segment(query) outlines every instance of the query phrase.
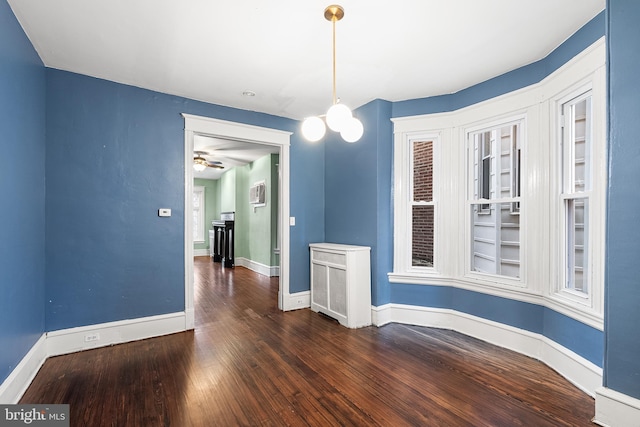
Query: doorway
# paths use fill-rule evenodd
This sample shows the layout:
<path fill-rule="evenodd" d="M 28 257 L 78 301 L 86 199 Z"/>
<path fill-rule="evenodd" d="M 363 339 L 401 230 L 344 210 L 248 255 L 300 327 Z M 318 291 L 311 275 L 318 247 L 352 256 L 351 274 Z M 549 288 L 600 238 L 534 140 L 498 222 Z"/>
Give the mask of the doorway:
<path fill-rule="evenodd" d="M 184 236 L 185 306 L 186 324 L 184 329 L 193 329 L 195 324 L 194 307 L 194 275 L 193 258 L 194 254 L 193 239 L 193 210 L 192 199 L 194 175 L 192 165 L 193 157 L 194 137 L 198 135 L 237 141 L 245 143 L 261 144 L 279 147 L 279 207 L 278 230 L 280 238 L 280 273 L 278 299 L 278 309 L 285 311 L 289 309 L 289 195 L 290 163 L 289 156 L 290 132 L 204 117 L 186 114 L 182 114 L 185 121 L 184 151 L 185 165 Z"/>

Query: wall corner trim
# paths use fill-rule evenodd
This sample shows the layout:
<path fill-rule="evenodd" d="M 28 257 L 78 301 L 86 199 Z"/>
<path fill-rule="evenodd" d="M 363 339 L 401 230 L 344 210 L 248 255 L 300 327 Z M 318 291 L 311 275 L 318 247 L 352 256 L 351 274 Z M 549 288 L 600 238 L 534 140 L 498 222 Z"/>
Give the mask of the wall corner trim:
<path fill-rule="evenodd" d="M 37 373 L 48 357 L 46 351 L 46 334 L 42 334 L 37 341 L 0 386 L 0 404 L 16 404 L 30 385 Z"/>
<path fill-rule="evenodd" d="M 596 408 L 594 422 L 599 425 L 607 427 L 640 427 L 640 400 L 627 395 L 605 387 L 600 387 L 596 390 L 595 403 Z"/>
<path fill-rule="evenodd" d="M 44 333 L 0 386 L 0 404 L 15 404 L 19 401 L 48 357 L 70 353 L 171 334 L 191 329 L 188 324 L 189 316 L 193 317 L 193 313 L 178 312 L 166 314 L 65 329 Z M 87 341 L 87 335 L 100 338 Z"/>
<path fill-rule="evenodd" d="M 288 294 L 282 296 L 283 303 L 283 311 L 289 311 L 301 309 L 306 308 L 310 308 L 311 304 L 311 295 L 310 291 L 304 291 L 300 292 Z"/>

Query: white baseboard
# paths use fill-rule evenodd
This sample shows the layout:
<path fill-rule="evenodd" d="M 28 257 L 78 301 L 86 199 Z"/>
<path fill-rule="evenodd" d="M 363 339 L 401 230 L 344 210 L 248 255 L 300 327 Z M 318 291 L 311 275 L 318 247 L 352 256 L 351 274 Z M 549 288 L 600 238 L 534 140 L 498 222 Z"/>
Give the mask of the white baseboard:
<path fill-rule="evenodd" d="M 555 370 L 579 388 L 591 396 L 595 396 L 597 390 L 602 384 L 602 369 L 577 354 L 542 335 L 467 314 L 448 309 L 442 309 L 396 304 L 387 304 L 382 306 L 372 308 L 372 319 L 374 325 L 381 326 L 391 322 L 455 330 L 456 331 L 523 354 L 541 361 Z"/>
<path fill-rule="evenodd" d="M 86 326 L 54 331 L 43 334 L 21 361 L 0 386 L 0 404 L 13 404 L 18 402 L 45 361 L 48 357 L 138 340 L 180 332 L 188 329 L 188 313 L 179 312 L 174 313 Z M 84 340 L 87 336 L 100 337 L 88 342 Z"/>
<path fill-rule="evenodd" d="M 16 404 L 22 396 L 45 361 L 47 357 L 46 348 L 46 334 L 43 334 L 0 386 L 0 404 Z"/>
<path fill-rule="evenodd" d="M 309 308 L 311 305 L 311 299 L 310 290 L 301 292 L 290 294 L 285 295 L 283 299 L 283 311 L 288 311 L 306 308 Z"/>
<path fill-rule="evenodd" d="M 210 256 L 210 252 L 208 248 L 207 250 L 206 248 L 204 249 L 194 249 L 194 256 Z"/>
<path fill-rule="evenodd" d="M 251 260 L 243 257 L 235 257 L 235 265 L 238 266 L 244 267 L 258 273 L 266 276 L 273 277 L 279 276 L 280 269 L 279 266 L 268 266 Z"/>
<path fill-rule="evenodd" d="M 605 387 L 599 387 L 596 391 L 595 404 L 596 408 L 594 422 L 599 425 L 607 427 L 640 427 L 640 400 L 627 395 Z"/>
<path fill-rule="evenodd" d="M 186 330 L 186 314 L 182 312 L 105 323 L 48 332 L 46 342 L 47 356 L 53 356 L 138 340 L 180 332 Z M 92 341 L 85 341 L 88 336 L 99 337 Z"/>

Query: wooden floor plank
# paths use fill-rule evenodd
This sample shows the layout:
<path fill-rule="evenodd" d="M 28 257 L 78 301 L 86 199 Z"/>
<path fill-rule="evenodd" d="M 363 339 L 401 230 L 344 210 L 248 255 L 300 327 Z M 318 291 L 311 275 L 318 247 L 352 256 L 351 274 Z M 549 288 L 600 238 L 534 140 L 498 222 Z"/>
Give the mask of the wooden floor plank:
<path fill-rule="evenodd" d="M 417 426 L 589 426 L 594 410 L 594 401 L 545 365 L 527 357 L 451 331 L 397 324 L 353 330 L 342 327 L 334 320 L 306 309 L 283 313 L 277 309 L 278 281 L 241 268 L 225 269 L 203 257 L 195 257 L 195 331 L 49 358 L 22 398 L 21 403 L 67 403 L 71 407 L 71 426 Z"/>

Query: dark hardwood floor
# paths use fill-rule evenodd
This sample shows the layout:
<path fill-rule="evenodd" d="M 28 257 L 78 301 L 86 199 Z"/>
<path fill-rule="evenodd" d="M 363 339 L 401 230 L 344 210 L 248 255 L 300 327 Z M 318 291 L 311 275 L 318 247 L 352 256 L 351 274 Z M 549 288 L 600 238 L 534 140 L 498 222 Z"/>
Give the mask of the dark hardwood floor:
<path fill-rule="evenodd" d="M 204 256 L 195 259 L 196 295 L 196 327 L 193 331 L 50 358 L 44 365 L 23 397 L 21 403 L 70 403 L 71 426 L 330 426 L 588 426 L 594 412 L 594 401 L 545 365 L 530 358 L 451 331 L 395 324 L 351 330 L 341 326 L 331 319 L 307 309 L 284 313 L 277 309 L 278 279 L 261 276 L 243 268 L 222 269 Z"/>

